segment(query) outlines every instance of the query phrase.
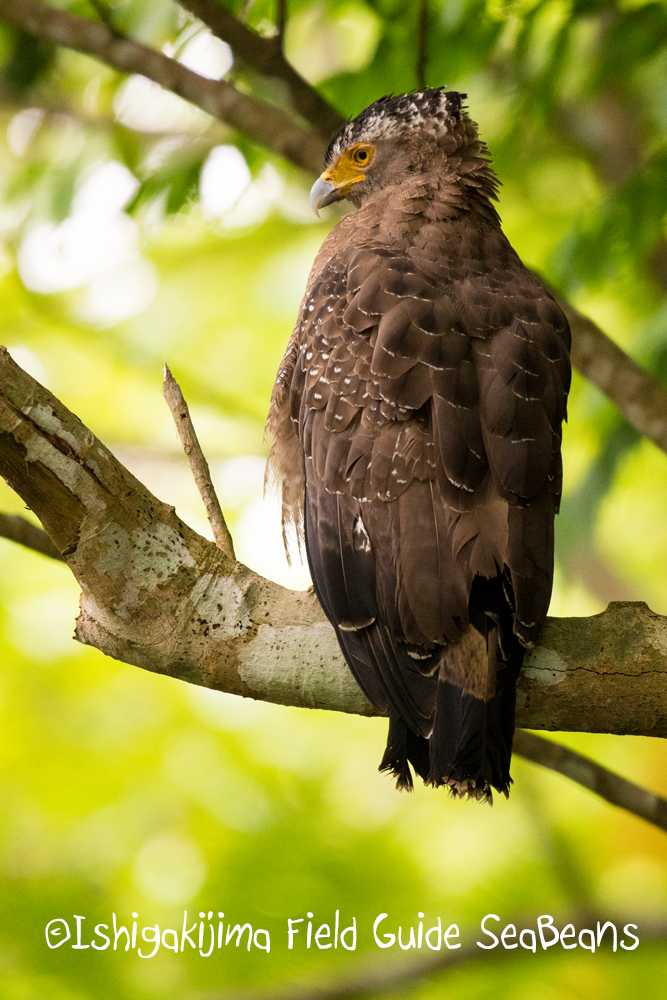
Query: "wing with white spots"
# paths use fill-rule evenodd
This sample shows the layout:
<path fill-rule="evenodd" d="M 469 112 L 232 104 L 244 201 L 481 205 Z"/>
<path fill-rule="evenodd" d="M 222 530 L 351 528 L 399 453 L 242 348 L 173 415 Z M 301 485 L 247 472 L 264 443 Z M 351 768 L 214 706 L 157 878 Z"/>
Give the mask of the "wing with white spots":
<path fill-rule="evenodd" d="M 497 226 L 454 232 L 441 225 L 439 239 L 398 249 L 374 245 L 336 247 L 336 230 L 309 287 L 274 398 L 270 427 L 276 434 L 273 457 L 284 482 L 299 482 L 304 491 L 306 545 L 315 587 L 357 680 L 378 708 L 391 713 L 392 723 L 385 765 L 408 785 L 407 760 L 430 781 L 462 791 L 508 787 L 515 682 L 522 656 L 520 642 L 532 642 L 547 612 L 553 572 L 553 522 L 561 489 L 560 432 L 569 381 L 569 329 L 555 302 L 521 264 Z"/>

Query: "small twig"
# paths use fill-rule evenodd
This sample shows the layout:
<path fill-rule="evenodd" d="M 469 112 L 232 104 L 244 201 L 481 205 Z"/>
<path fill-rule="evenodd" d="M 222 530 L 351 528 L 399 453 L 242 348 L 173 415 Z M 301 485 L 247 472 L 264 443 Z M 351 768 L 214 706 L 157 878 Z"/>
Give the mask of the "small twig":
<path fill-rule="evenodd" d="M 428 14 L 428 0 L 420 0 L 418 15 L 417 42 L 416 59 L 415 70 L 417 82 L 417 88 L 421 90 L 425 89 L 426 85 L 426 70 L 428 57 L 427 52 Z"/>
<path fill-rule="evenodd" d="M 523 730 L 517 730 L 514 739 L 514 751 L 527 759 L 558 772 L 592 791 L 612 804 L 624 809 L 667 832 L 667 800 L 644 789 L 621 777 L 590 759 L 557 743 Z"/>
<path fill-rule="evenodd" d="M 171 412 L 197 487 L 203 500 L 216 545 L 230 560 L 235 560 L 232 537 L 226 524 L 211 478 L 209 467 L 200 445 L 190 417 L 189 410 L 179 385 L 174 378 L 166 362 L 164 368 L 163 394 Z"/>
<path fill-rule="evenodd" d="M 115 34 L 119 36 L 121 34 L 116 28 L 113 22 L 111 12 L 103 0 L 89 0 L 90 5 L 96 12 L 101 21 Z"/>
<path fill-rule="evenodd" d="M 284 51 L 284 40 L 287 17 L 287 0 L 276 0 L 276 19 L 277 35 L 280 45 L 281 51 Z"/>
<path fill-rule="evenodd" d="M 8 539 L 58 561 L 65 561 L 59 550 L 45 531 L 19 515 L 0 514 L 0 536 Z"/>

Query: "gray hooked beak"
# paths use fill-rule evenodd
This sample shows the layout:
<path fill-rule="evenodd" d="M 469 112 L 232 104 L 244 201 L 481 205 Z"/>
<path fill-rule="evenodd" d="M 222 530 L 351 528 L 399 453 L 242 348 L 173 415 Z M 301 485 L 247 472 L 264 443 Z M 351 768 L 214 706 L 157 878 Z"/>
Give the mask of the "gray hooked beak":
<path fill-rule="evenodd" d="M 320 176 L 312 186 L 310 194 L 310 205 L 315 213 L 319 218 L 319 209 L 327 206 L 340 199 L 340 195 L 334 185 Z"/>

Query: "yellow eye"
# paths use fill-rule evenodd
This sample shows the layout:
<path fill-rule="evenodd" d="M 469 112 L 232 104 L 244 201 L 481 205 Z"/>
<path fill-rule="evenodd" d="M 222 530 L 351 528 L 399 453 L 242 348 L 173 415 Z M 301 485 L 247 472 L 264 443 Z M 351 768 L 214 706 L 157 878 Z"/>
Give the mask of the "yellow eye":
<path fill-rule="evenodd" d="M 370 162 L 371 158 L 371 151 L 367 148 L 361 147 L 354 151 L 353 156 L 354 161 L 358 164 L 362 166 L 366 165 Z"/>

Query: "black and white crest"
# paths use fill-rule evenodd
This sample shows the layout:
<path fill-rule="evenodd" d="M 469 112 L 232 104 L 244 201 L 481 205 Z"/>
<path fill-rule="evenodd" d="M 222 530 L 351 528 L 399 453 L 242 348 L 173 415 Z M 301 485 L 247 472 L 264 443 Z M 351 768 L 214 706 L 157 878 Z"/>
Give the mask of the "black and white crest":
<path fill-rule="evenodd" d="M 446 131 L 450 122 L 458 120 L 461 111 L 462 101 L 467 95 L 441 88 L 432 88 L 413 93 L 394 96 L 388 95 L 381 98 L 362 111 L 357 117 L 347 122 L 331 140 L 325 158 L 326 165 L 332 165 L 346 147 L 361 142 L 371 142 L 417 128 L 422 122 L 431 121 Z"/>

